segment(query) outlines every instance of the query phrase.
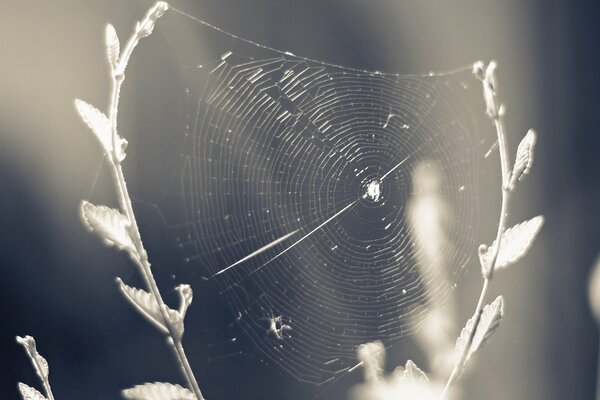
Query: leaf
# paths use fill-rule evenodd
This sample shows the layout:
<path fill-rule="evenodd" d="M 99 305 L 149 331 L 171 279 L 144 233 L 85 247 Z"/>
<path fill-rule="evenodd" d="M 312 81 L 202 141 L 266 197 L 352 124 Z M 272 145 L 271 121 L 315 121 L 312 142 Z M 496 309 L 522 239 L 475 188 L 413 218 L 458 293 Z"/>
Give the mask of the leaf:
<path fill-rule="evenodd" d="M 124 296 L 134 307 L 140 313 L 149 321 L 156 326 L 159 330 L 165 334 L 168 334 L 168 330 L 165 325 L 158 304 L 153 296 L 149 293 L 141 289 L 134 288 L 127 285 L 118 277 L 116 280 L 120 290 Z"/>
<path fill-rule="evenodd" d="M 116 280 L 120 290 L 125 297 L 134 307 L 138 311 L 150 322 L 158 328 L 163 334 L 169 334 L 169 331 L 165 323 L 156 300 L 153 295 L 146 291 L 128 286 L 118 277 Z M 169 308 L 163 304 L 169 323 L 173 328 L 175 337 L 179 339 L 183 336 L 184 330 L 184 325 L 182 315 L 177 311 Z"/>
<path fill-rule="evenodd" d="M 383 374 L 383 367 L 385 363 L 385 348 L 383 342 L 378 340 L 376 341 L 362 344 L 357 347 L 357 357 L 362 364 L 364 371 L 366 382 L 375 382 L 382 378 Z"/>
<path fill-rule="evenodd" d="M 94 133 L 101 144 L 106 153 L 112 153 L 112 146 L 111 127 L 110 122 L 104 114 L 96 108 L 84 101 L 76 98 L 75 105 L 77 110 L 81 118 Z"/>
<path fill-rule="evenodd" d="M 521 141 L 518 147 L 515 162 L 511 176 L 510 187 L 512 188 L 519 180 L 519 182 L 530 172 L 534 158 L 534 149 L 537 138 L 536 132 L 532 129 L 530 129 Z"/>
<path fill-rule="evenodd" d="M 193 297 L 193 293 L 192 289 L 190 285 L 184 284 L 180 284 L 174 289 L 179 293 L 180 297 L 180 304 L 179 313 L 183 319 L 184 318 L 188 307 L 191 305 Z"/>
<path fill-rule="evenodd" d="M 490 61 L 485 70 L 485 75 L 483 80 L 484 98 L 486 106 L 486 112 L 489 117 L 493 119 L 497 118 L 499 114 L 495 99 L 496 93 L 495 94 L 496 86 L 495 71 L 497 67 L 496 61 Z"/>
<path fill-rule="evenodd" d="M 37 390 L 23 383 L 19 382 L 18 385 L 19 390 L 23 400 L 47 400 L 45 396 L 44 396 Z"/>
<path fill-rule="evenodd" d="M 36 355 L 37 366 L 36 371 L 40 377 L 40 378 L 45 379 L 47 379 L 49 375 L 49 366 L 47 360 L 42 356 L 38 353 Z"/>
<path fill-rule="evenodd" d="M 438 400 L 442 398 L 442 394 L 444 387 L 439 381 L 430 381 L 426 374 L 420 369 L 416 365 L 413 361 L 408 360 L 404 367 L 397 367 L 386 380 L 366 388 L 371 389 L 371 393 L 367 392 L 355 397 L 356 400 L 392 399 L 423 400 Z"/>
<path fill-rule="evenodd" d="M 430 380 L 425 373 L 419 368 L 417 366 L 412 360 L 408 360 L 405 365 L 403 374 L 402 379 L 407 382 L 413 383 L 420 382 L 427 382 Z"/>
<path fill-rule="evenodd" d="M 495 264 L 495 270 L 505 268 L 521 259 L 525 255 L 532 245 L 543 224 L 544 220 L 543 216 L 537 216 L 527 221 L 525 221 L 508 229 L 502 234 L 500 248 Z M 480 246 L 480 260 L 482 264 L 482 268 L 487 271 L 491 266 L 490 264 L 495 250 L 496 242 L 495 240 L 490 247 Z"/>
<path fill-rule="evenodd" d="M 128 251 L 133 256 L 138 257 L 136 250 L 128 230 L 129 225 L 129 221 L 120 211 L 104 206 L 97 206 L 84 200 L 81 205 L 81 215 L 86 226 L 92 231 L 96 232 L 103 240 L 109 246 L 113 245 L 120 249 Z"/>
<path fill-rule="evenodd" d="M 49 368 L 47 360 L 42 356 L 38 352 L 36 346 L 35 339 L 28 335 L 24 337 L 17 336 L 16 341 L 24 347 L 28 355 L 31 360 L 34 367 L 37 375 L 43 380 L 47 379 L 49 375 Z"/>
<path fill-rule="evenodd" d="M 121 162 L 125 159 L 126 155 L 126 149 L 128 145 L 128 141 L 125 139 L 119 136 L 118 138 L 117 136 L 116 149 L 116 159 L 119 161 L 117 162 Z"/>
<path fill-rule="evenodd" d="M 503 296 L 498 296 L 493 302 L 485 306 L 483 309 L 479 323 L 466 357 L 465 362 L 485 343 L 498 327 L 503 315 Z M 472 317 L 467 322 L 456 342 L 455 351 L 458 357 L 462 354 L 468 341 L 470 335 L 473 329 L 474 321 L 474 317 Z"/>
<path fill-rule="evenodd" d="M 123 390 L 122 394 L 125 399 L 134 400 L 196 400 L 195 395 L 188 389 L 176 384 L 157 382 L 154 383 L 146 383 L 141 385 L 137 385 L 132 388 Z"/>
<path fill-rule="evenodd" d="M 183 335 L 184 331 L 184 326 L 183 319 L 179 312 L 171 309 L 167 305 L 163 305 L 167 315 L 168 321 L 174 331 L 173 333 L 177 339 L 181 339 Z"/>
<path fill-rule="evenodd" d="M 503 315 L 503 296 L 498 296 L 493 302 L 484 307 L 480 321 L 480 322 L 474 336 L 470 351 L 473 353 L 480 348 L 488 341 L 491 336 L 499 326 Z"/>
<path fill-rule="evenodd" d="M 107 24 L 105 34 L 105 42 L 107 51 L 107 55 L 109 63 L 114 67 L 117 65 L 120 51 L 120 45 L 119 41 L 118 36 L 114 27 L 112 24 Z"/>

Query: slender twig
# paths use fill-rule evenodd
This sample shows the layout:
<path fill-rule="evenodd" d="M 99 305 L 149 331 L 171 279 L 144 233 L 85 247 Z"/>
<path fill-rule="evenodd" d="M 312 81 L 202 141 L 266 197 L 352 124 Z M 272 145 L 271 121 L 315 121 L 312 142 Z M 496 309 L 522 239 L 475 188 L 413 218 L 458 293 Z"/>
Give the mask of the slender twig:
<path fill-rule="evenodd" d="M 143 21 L 139 22 L 133 34 L 126 45 L 117 64 L 113 67 L 112 76 L 112 86 L 109 118 L 112 132 L 112 153 L 108 155 L 108 161 L 112 170 L 120 207 L 130 223 L 129 230 L 137 254 L 131 258 L 138 266 L 147 287 L 157 303 L 169 336 L 168 342 L 176 358 L 189 386 L 198 400 L 203 400 L 204 398 L 186 356 L 181 339 L 181 335 L 176 333 L 176 329 L 168 316 L 165 304 L 153 275 L 147 253 L 144 247 L 122 169 L 122 143 L 117 131 L 117 119 L 121 87 L 125 79 L 125 70 L 132 53 L 140 39 L 150 34 L 157 19 L 164 14 L 169 6 L 163 2 L 158 2 L 150 10 Z"/>
<path fill-rule="evenodd" d="M 486 297 L 493 275 L 500 248 L 501 239 L 506 227 L 506 222 L 509 212 L 509 205 L 511 189 L 510 184 L 509 155 L 503 123 L 504 107 L 498 104 L 496 97 L 495 77 L 494 72 L 496 65 L 493 60 L 488 66 L 484 75 L 482 62 L 474 65 L 474 74 L 482 81 L 485 101 L 486 101 L 487 113 L 496 129 L 500 159 L 502 180 L 501 187 L 502 198 L 500 215 L 496 237 L 496 244 L 493 250 L 492 256 L 487 265 L 482 265 L 483 277 L 483 285 L 473 317 L 473 324 L 466 342 L 448 380 L 441 398 L 444 399 L 449 390 L 459 377 L 465 365 L 478 326 L 480 322 Z"/>

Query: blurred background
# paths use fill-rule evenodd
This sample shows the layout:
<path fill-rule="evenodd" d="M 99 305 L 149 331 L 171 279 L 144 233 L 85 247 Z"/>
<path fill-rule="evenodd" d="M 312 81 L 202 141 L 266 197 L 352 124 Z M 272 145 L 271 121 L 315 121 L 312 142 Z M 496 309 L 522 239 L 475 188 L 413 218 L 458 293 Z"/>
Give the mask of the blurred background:
<path fill-rule="evenodd" d="M 338 0 L 316 1 L 270 0 L 173 1 L 174 6 L 247 39 L 310 58 L 358 68 L 404 73 L 451 69 L 479 59 L 497 59 L 501 100 L 507 104 L 506 126 L 514 149 L 527 128 L 534 127 L 539 135 L 533 172 L 519 191 L 512 220 L 516 222 L 543 213 L 547 221 L 529 256 L 508 273 L 497 275 L 491 295 L 504 293 L 506 317 L 499 331 L 481 353 L 474 368 L 464 378 L 465 399 L 585 399 L 594 397 L 599 335 L 586 302 L 586 280 L 600 246 L 599 78 L 600 64 L 600 2 L 596 0 L 561 1 L 506 1 Z M 29 334 L 36 337 L 39 350 L 50 362 L 50 377 L 56 399 L 84 398 L 93 399 L 116 398 L 121 389 L 149 380 L 181 382 L 163 339 L 125 305 L 113 280 L 118 275 L 135 284 L 136 275 L 126 256 L 104 247 L 82 227 L 78 217 L 79 199 L 89 198 L 92 187 L 95 201 L 112 202 L 109 178 L 102 171 L 98 144 L 74 113 L 73 98 L 80 97 L 100 107 L 108 104 L 109 80 L 103 45 L 104 27 L 110 21 L 124 40 L 152 3 L 144 0 L 58 1 L 3 2 L 0 15 L 0 303 L 2 313 L 0 335 L 0 390 L 4 398 L 17 398 L 16 381 L 39 387 L 35 374 L 14 336 Z M 208 399 L 343 399 L 362 375 L 354 374 L 325 389 L 300 384 L 254 354 L 230 359 L 206 360 L 214 336 L 213 327 L 226 329 L 228 321 L 214 286 L 198 284 L 186 340 L 187 353 Z M 134 53 L 124 88 L 119 126 L 131 145 L 125 169 L 132 193 L 142 199 L 150 177 L 141 162 L 162 153 L 161 141 L 143 141 L 145 116 L 163 109 L 165 104 L 183 101 L 167 82 L 155 82 L 153 93 L 138 91 L 153 75 L 173 68 L 172 45 L 159 30 Z M 156 268 L 166 277 L 180 266 L 172 265 L 172 238 L 155 224 L 151 210 L 140 202 L 138 211 L 143 236 Z M 480 288 L 480 273 L 472 267 L 456 291 L 461 324 L 472 313 Z M 500 201 L 481 205 L 495 217 Z M 402 358 L 389 363 L 404 364 Z"/>

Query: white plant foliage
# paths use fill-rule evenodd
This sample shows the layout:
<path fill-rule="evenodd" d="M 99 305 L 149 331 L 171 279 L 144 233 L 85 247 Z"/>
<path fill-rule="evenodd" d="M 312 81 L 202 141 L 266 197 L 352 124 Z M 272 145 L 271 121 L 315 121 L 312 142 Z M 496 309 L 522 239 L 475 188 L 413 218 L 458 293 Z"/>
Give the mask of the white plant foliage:
<path fill-rule="evenodd" d="M 437 381 L 430 381 L 426 374 L 420 369 L 416 365 L 413 361 L 408 360 L 404 367 L 398 367 L 389 375 L 378 380 L 373 381 L 369 381 L 356 387 L 351 394 L 351 399 L 358 400 L 393 400 L 397 399 L 424 400 L 439 400 L 443 391 L 443 385 Z M 447 400 L 452 397 L 446 397 Z"/>
<path fill-rule="evenodd" d="M 75 102 L 75 106 L 84 123 L 91 129 L 101 144 L 106 154 L 110 154 L 113 148 L 112 143 L 112 134 L 110 120 L 99 110 L 85 101 L 76 98 Z"/>
<path fill-rule="evenodd" d="M 515 162 L 511 176 L 510 186 L 513 187 L 518 182 L 522 181 L 525 175 L 526 175 L 530 172 L 534 159 L 534 150 L 537 139 L 536 130 L 530 129 L 521 141 L 518 147 L 516 155 Z"/>
<path fill-rule="evenodd" d="M 140 38 L 147 37 L 152 33 L 157 19 L 161 17 L 168 9 L 168 3 L 160 1 L 155 4 L 155 6 L 149 10 L 147 15 L 143 22 L 136 25 L 136 30 L 139 34 Z"/>
<path fill-rule="evenodd" d="M 47 360 L 37 352 L 36 344 L 34 338 L 28 335 L 24 337 L 17 336 L 16 341 L 24 347 L 28 355 L 31 360 L 37 374 L 40 378 L 43 381 L 47 380 L 49 375 L 49 368 Z"/>
<path fill-rule="evenodd" d="M 191 305 L 193 298 L 193 291 L 190 285 L 186 284 L 180 284 L 174 289 L 179 293 L 180 297 L 180 305 L 179 312 L 182 318 L 184 318 L 188 307 Z"/>
<path fill-rule="evenodd" d="M 486 107 L 486 112 L 489 117 L 493 119 L 498 118 L 499 112 L 495 99 L 496 91 L 496 87 L 495 72 L 497 65 L 495 61 L 491 61 L 488 65 L 485 71 L 485 75 L 483 79 L 484 96 Z"/>
<path fill-rule="evenodd" d="M 173 335 L 174 333 L 175 338 L 180 340 L 182 338 L 184 331 L 184 324 L 183 319 L 181 315 L 178 311 L 170 309 L 168 306 L 163 304 L 163 308 L 167 315 L 167 318 L 170 325 L 174 330 Z"/>
<path fill-rule="evenodd" d="M 125 159 L 126 155 L 126 150 L 128 145 L 128 141 L 125 139 L 119 136 L 118 138 L 117 136 L 116 149 L 116 159 L 119 161 L 117 162 L 121 162 Z"/>
<path fill-rule="evenodd" d="M 43 395 L 37 390 L 23 383 L 19 382 L 18 385 L 19 391 L 23 400 L 47 400 L 45 396 Z"/>
<path fill-rule="evenodd" d="M 169 331 L 166 326 L 157 302 L 153 295 L 144 290 L 131 287 L 127 285 L 119 278 L 116 279 L 120 290 L 124 296 L 136 310 L 163 333 L 168 335 Z M 165 305 L 164 307 L 169 323 L 174 329 L 174 333 L 177 338 L 182 338 L 184 331 L 184 325 L 182 315 L 177 311 L 169 308 Z"/>
<path fill-rule="evenodd" d="M 116 279 L 121 292 L 129 303 L 149 321 L 165 334 L 167 334 L 168 330 L 165 325 L 157 302 L 151 294 L 141 289 L 134 288 L 127 285 L 119 278 Z"/>
<path fill-rule="evenodd" d="M 402 380 L 408 383 L 427 382 L 430 380 L 425 373 L 411 360 L 408 360 L 406 363 L 403 371 Z"/>
<path fill-rule="evenodd" d="M 384 343 L 378 340 L 378 341 L 371 342 L 359 345 L 357 349 L 357 358 L 361 361 L 363 368 L 366 382 L 375 382 L 381 379 L 383 372 L 383 366 L 385 362 L 385 348 Z"/>
<path fill-rule="evenodd" d="M 153 383 L 147 383 L 123 390 L 122 395 L 125 399 L 132 400 L 194 400 L 196 399 L 193 393 L 189 390 L 177 384 L 173 384 L 160 382 L 155 382 Z"/>
<path fill-rule="evenodd" d="M 426 374 L 420 369 L 416 365 L 413 361 L 408 360 L 403 368 L 397 368 L 391 375 L 388 380 L 388 387 L 384 397 L 379 397 L 383 400 L 394 399 L 437 400 L 441 398 L 443 387 L 439 382 L 430 381 Z"/>
<path fill-rule="evenodd" d="M 508 229 L 502 234 L 499 252 L 495 264 L 495 270 L 502 269 L 507 267 L 523 258 L 531 247 L 543 224 L 544 220 L 543 216 L 537 216 L 529 220 L 516 225 Z M 495 240 L 490 247 L 480 246 L 480 260 L 483 268 L 490 269 L 490 264 L 497 244 Z"/>
<path fill-rule="evenodd" d="M 127 251 L 133 256 L 137 257 L 137 253 L 129 232 L 130 223 L 126 216 L 117 210 L 106 206 L 98 206 L 84 200 L 81 205 L 81 216 L 86 226 L 92 231 L 97 233 L 107 245 L 116 247 Z"/>
<path fill-rule="evenodd" d="M 465 363 L 490 337 L 496 330 L 500 324 L 503 314 L 503 296 L 498 296 L 493 302 L 485 306 L 483 309 L 480 320 L 474 335 L 473 340 L 466 356 Z M 474 321 L 474 316 L 468 320 L 459 337 L 457 340 L 455 348 L 455 354 L 459 357 L 463 352 L 473 329 Z"/>
<path fill-rule="evenodd" d="M 113 68 L 117 65 L 120 51 L 120 44 L 118 36 L 115 29 L 113 25 L 109 23 L 106 27 L 105 36 L 105 42 L 107 53 L 107 57 L 109 62 Z"/>

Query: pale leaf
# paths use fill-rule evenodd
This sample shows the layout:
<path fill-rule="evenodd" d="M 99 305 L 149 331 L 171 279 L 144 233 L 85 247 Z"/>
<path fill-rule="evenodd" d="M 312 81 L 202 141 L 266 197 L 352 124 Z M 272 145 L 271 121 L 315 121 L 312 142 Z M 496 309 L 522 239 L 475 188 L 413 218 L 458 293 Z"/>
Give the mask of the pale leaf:
<path fill-rule="evenodd" d="M 385 348 L 383 342 L 378 340 L 376 341 L 362 344 L 357 347 L 357 357 L 362 364 L 365 376 L 365 380 L 368 382 L 377 382 L 383 375 L 383 367 L 385 363 Z"/>
<path fill-rule="evenodd" d="M 532 129 L 530 129 L 520 143 L 518 147 L 515 162 L 511 176 L 510 186 L 513 188 L 517 181 L 521 181 L 530 171 L 534 160 L 534 149 L 536 142 L 536 132 Z"/>
<path fill-rule="evenodd" d="M 44 396 L 37 390 L 23 383 L 18 382 L 18 387 L 23 400 L 46 400 L 45 396 Z"/>
<path fill-rule="evenodd" d="M 537 216 L 527 221 L 525 221 L 508 229 L 502 234 L 500 247 L 495 264 L 495 270 L 505 268 L 523 258 L 532 245 L 543 224 L 544 220 L 543 216 Z M 480 251 L 480 259 L 484 268 L 489 269 L 496 245 L 496 240 L 487 248 L 483 247 Z"/>
<path fill-rule="evenodd" d="M 485 306 L 482 312 L 480 320 L 474 335 L 466 357 L 465 362 L 485 343 L 498 327 L 503 315 L 503 296 L 498 296 L 493 302 Z M 467 321 L 467 322 L 456 342 L 455 351 L 458 358 L 462 354 L 467 344 L 470 335 L 473 329 L 474 321 L 474 316 Z"/>
<path fill-rule="evenodd" d="M 116 147 L 116 152 L 115 150 L 116 155 L 116 159 L 120 162 L 124 160 L 126 156 L 126 149 L 128 145 L 128 141 L 122 137 L 118 136 L 117 138 Z"/>
<path fill-rule="evenodd" d="M 180 297 L 180 304 L 179 313 L 183 319 L 184 318 L 188 307 L 191 305 L 193 297 L 193 292 L 191 287 L 187 284 L 181 284 L 174 289 L 179 293 Z"/>
<path fill-rule="evenodd" d="M 36 371 L 39 377 L 43 379 L 47 379 L 49 375 L 49 366 L 47 360 L 42 356 L 38 353 L 36 353 L 36 357 L 37 365 Z"/>
<path fill-rule="evenodd" d="M 96 108 L 84 101 L 76 98 L 75 105 L 77 110 L 82 119 L 93 132 L 101 144 L 106 153 L 110 153 L 112 150 L 112 146 L 111 127 L 110 122 L 104 114 Z"/>
<path fill-rule="evenodd" d="M 133 387 L 133 388 L 123 390 L 122 394 L 125 399 L 134 400 L 195 400 L 194 394 L 188 389 L 176 384 L 158 382 L 153 383 L 147 383 Z"/>
<path fill-rule="evenodd" d="M 36 347 L 36 343 L 34 338 L 28 335 L 24 337 L 16 337 L 17 342 L 22 345 L 25 349 L 33 365 L 37 375 L 43 380 L 47 379 L 49 375 L 49 368 L 48 363 L 44 357 L 39 354 Z"/>
<path fill-rule="evenodd" d="M 168 321 L 174 332 L 172 333 L 177 337 L 175 338 L 181 339 L 183 335 L 184 331 L 184 326 L 183 319 L 181 315 L 178 311 L 170 309 L 167 305 L 162 305 L 167 315 Z"/>
<path fill-rule="evenodd" d="M 113 67 L 117 65 L 119 55 L 120 51 L 120 45 L 118 36 L 114 27 L 112 24 L 108 24 L 106 27 L 105 37 L 108 61 Z"/>
<path fill-rule="evenodd" d="M 408 360 L 405 365 L 402 379 L 406 382 L 412 383 L 421 382 L 428 382 L 429 380 L 426 374 L 419 368 L 417 366 L 412 360 Z"/>
<path fill-rule="evenodd" d="M 503 296 L 499 296 L 492 302 L 484 307 L 479 325 L 475 333 L 470 350 L 471 352 L 475 352 L 484 344 L 488 341 L 489 337 L 493 334 L 500 324 L 503 314 Z"/>
<path fill-rule="evenodd" d="M 119 286 L 120 291 L 135 309 L 150 322 L 156 326 L 161 331 L 166 334 L 169 332 L 165 325 L 158 304 L 153 296 L 149 293 L 141 289 L 134 288 L 127 285 L 118 277 L 116 280 Z"/>
<path fill-rule="evenodd" d="M 379 400 L 396 399 L 419 400 L 440 400 L 444 386 L 435 381 L 430 381 L 426 374 L 415 365 L 414 361 L 408 360 L 404 367 L 397 367 L 388 378 L 375 384 L 370 386 L 371 391 L 363 391 L 362 396 L 356 396 L 355 400 Z"/>
<path fill-rule="evenodd" d="M 119 211 L 105 206 L 97 206 L 84 200 L 81 205 L 81 216 L 86 226 L 92 231 L 96 232 L 104 241 L 108 245 L 113 245 L 120 249 L 125 249 L 134 256 L 138 255 L 128 230 L 130 224 L 128 219 Z"/>

